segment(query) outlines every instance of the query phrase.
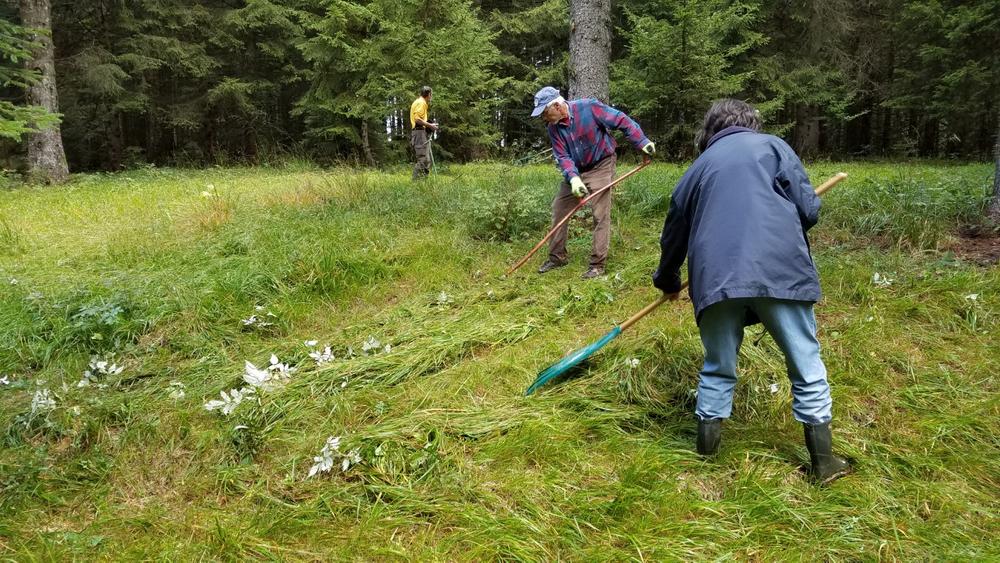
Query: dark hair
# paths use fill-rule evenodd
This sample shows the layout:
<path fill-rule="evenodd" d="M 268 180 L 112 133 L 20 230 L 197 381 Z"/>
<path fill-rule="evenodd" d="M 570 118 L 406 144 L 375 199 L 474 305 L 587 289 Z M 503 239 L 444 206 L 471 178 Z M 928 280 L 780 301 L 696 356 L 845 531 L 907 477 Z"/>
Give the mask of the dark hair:
<path fill-rule="evenodd" d="M 420 96 L 422 97 L 426 97 L 432 93 L 432 88 L 429 86 L 422 86 L 420 90 Z"/>
<path fill-rule="evenodd" d="M 705 115 L 703 124 L 695 137 L 695 143 L 699 152 L 705 151 L 709 140 L 717 133 L 729 126 L 742 126 L 758 132 L 761 128 L 761 121 L 759 112 L 751 105 L 740 100 L 732 99 L 722 99 L 714 102 Z"/>

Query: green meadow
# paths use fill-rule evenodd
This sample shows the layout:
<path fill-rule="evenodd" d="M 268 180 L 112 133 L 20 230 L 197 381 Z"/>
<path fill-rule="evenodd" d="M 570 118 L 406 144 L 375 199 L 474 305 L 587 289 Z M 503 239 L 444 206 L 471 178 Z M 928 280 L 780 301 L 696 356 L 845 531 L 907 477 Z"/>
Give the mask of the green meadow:
<path fill-rule="evenodd" d="M 800 469 L 808 460 L 779 350 L 759 326 L 747 328 L 733 417 L 725 424 L 721 454 L 708 462 L 694 454 L 694 395 L 702 349 L 688 300 L 666 304 L 573 372 L 529 397 L 522 395 L 537 373 L 570 351 L 593 341 L 659 295 L 650 283 L 670 191 L 685 167 L 656 163 L 616 188 L 612 247 L 606 278 L 582 282 L 590 240 L 586 216 L 571 224 L 571 265 L 542 277 L 534 273 L 545 251 L 508 279 L 500 275 L 546 232 L 558 173 L 549 165 L 473 164 L 449 167 L 424 182 L 410 183 L 408 170 L 377 172 L 293 164 L 272 168 L 158 169 L 78 176 L 61 188 L 21 186 L 0 190 L 0 558 L 14 560 L 694 560 L 988 560 L 1000 558 L 1000 394 L 1000 274 L 997 267 L 966 252 L 961 233 L 978 225 L 993 177 L 986 164 L 812 162 L 806 165 L 815 184 L 842 170 L 851 176 L 827 195 L 811 243 L 825 295 L 815 310 L 834 396 L 834 448 L 854 461 L 856 472 L 826 487 L 811 486 Z M 250 386 L 247 361 L 269 384 Z"/>

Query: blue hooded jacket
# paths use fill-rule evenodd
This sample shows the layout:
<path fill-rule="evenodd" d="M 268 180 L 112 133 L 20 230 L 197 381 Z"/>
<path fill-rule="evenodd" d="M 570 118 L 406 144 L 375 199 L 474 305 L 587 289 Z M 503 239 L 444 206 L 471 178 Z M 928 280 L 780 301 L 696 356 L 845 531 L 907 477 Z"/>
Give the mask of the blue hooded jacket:
<path fill-rule="evenodd" d="M 705 150 L 684 174 L 674 191 L 661 237 L 661 260 L 653 278 L 653 285 L 667 293 L 679 292 L 681 286 L 680 267 L 688 257 L 689 294 L 698 320 L 706 308 L 718 302 L 734 298 L 763 297 L 814 302 L 821 298 L 818 274 L 811 256 L 806 231 L 817 223 L 820 205 L 801 162 L 789 145 L 778 137 L 735 126 L 721 130 L 711 138 Z M 744 320 L 747 325 L 760 321 L 751 316 Z"/>

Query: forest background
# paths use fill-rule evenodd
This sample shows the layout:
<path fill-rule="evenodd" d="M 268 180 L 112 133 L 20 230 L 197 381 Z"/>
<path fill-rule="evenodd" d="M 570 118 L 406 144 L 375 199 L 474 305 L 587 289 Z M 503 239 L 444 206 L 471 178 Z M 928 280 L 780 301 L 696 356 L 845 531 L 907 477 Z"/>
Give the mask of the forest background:
<path fill-rule="evenodd" d="M 457 161 L 524 156 L 548 146 L 541 124 L 529 117 L 532 95 L 539 86 L 555 85 L 567 94 L 570 24 L 568 0 L 134 0 L 51 0 L 51 29 L 62 138 L 70 171 L 116 170 L 143 165 L 204 165 L 251 164 L 288 156 L 386 166 L 407 161 L 408 107 L 423 83 L 436 89 L 430 115 L 444 126 L 435 143 L 438 159 Z M 794 1 L 714 0 L 617 0 L 611 3 L 610 102 L 633 116 L 670 159 L 683 160 L 693 156 L 692 133 L 710 101 L 723 96 L 741 97 L 760 107 L 769 131 L 786 137 L 804 157 L 915 157 L 987 159 L 1000 130 L 1000 0 L 969 2 L 942 0 L 818 0 Z M 35 36 L 21 25 L 25 8 L 7 0 L 0 5 L 0 50 L 4 55 L 0 109 L 0 164 L 11 171 L 23 165 L 23 129 L 40 115 L 22 102 L 30 74 L 21 66 Z M 50 0 L 21 0 L 20 4 L 45 4 Z"/>

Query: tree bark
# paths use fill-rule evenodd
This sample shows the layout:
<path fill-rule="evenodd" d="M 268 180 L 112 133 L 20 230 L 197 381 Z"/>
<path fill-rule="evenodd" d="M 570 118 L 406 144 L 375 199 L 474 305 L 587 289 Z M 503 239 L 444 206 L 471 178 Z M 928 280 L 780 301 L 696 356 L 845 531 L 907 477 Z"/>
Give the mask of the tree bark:
<path fill-rule="evenodd" d="M 570 24 L 569 99 L 596 98 L 605 102 L 609 102 L 609 71 L 611 44 L 611 7 L 610 0 L 570 0 Z"/>
<path fill-rule="evenodd" d="M 819 152 L 820 140 L 820 124 L 819 109 L 815 106 L 806 104 L 798 105 L 796 112 L 796 125 L 793 133 L 795 150 L 801 156 L 814 156 Z"/>
<path fill-rule="evenodd" d="M 52 113 L 58 113 L 58 101 L 54 61 L 54 46 L 51 35 L 51 23 L 50 0 L 20 0 L 20 12 L 23 25 L 28 28 L 46 31 L 35 38 L 39 44 L 27 66 L 40 74 L 40 80 L 27 89 L 27 104 L 40 106 Z M 62 183 L 68 179 L 68 167 L 61 137 L 61 130 L 58 123 L 46 129 L 28 134 L 27 142 L 29 175 L 35 180 L 50 183 Z"/>
<path fill-rule="evenodd" d="M 362 125 L 361 123 L 363 150 L 368 166 L 375 167 L 377 163 L 376 162 L 371 148 L 369 136 L 369 129 L 367 121 L 368 120 L 362 119 Z"/>
<path fill-rule="evenodd" d="M 997 134 L 994 148 L 995 168 L 993 194 L 988 211 L 988 218 L 995 226 L 1000 227 L 1000 112 L 998 112 Z"/>

